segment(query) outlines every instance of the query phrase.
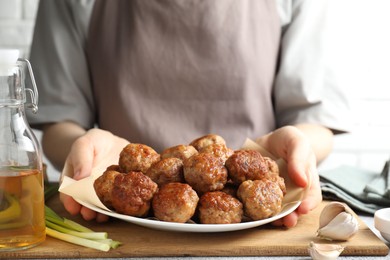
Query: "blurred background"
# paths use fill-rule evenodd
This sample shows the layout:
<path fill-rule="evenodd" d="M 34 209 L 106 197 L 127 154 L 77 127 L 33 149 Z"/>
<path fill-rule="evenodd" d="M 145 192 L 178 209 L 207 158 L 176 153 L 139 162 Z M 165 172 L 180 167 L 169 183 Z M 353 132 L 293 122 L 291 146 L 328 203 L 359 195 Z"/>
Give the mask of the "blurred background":
<path fill-rule="evenodd" d="M 329 42 L 330 50 L 329 55 L 331 60 L 338 61 L 331 65 L 337 69 L 337 75 L 340 79 L 341 85 L 347 89 L 351 95 L 353 112 L 353 128 L 351 133 L 337 136 L 333 153 L 320 167 L 320 169 L 330 169 L 342 165 L 350 165 L 380 172 L 386 160 L 390 159 L 390 97 L 390 17 L 388 13 L 390 9 L 390 1 L 386 0 L 329 0 L 332 5 L 332 19 L 331 25 L 333 35 Z M 39 0 L 0 0 L 0 48 L 16 48 L 20 50 L 23 57 L 28 58 L 37 8 Z M 49 164 L 48 169 L 51 180 L 57 180 L 59 175 Z M 40 133 L 36 131 L 38 138 L 40 138 Z"/>

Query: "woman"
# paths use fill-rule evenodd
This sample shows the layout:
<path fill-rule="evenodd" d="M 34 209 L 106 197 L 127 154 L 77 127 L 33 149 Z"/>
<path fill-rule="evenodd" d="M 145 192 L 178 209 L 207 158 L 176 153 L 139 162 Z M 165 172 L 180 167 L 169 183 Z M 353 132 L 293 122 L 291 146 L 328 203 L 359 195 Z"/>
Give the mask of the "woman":
<path fill-rule="evenodd" d="M 43 146 L 46 156 L 61 170 L 66 160 L 75 170 L 69 174 L 78 179 L 88 176 L 94 165 L 104 158 L 116 162 L 120 150 L 129 142 L 148 144 L 158 151 L 176 144 L 187 143 L 194 138 L 210 133 L 216 133 L 224 137 L 230 146 L 237 149 L 247 137 L 255 140 L 276 156 L 286 160 L 290 177 L 297 185 L 311 189 L 296 211 L 275 223 L 289 227 L 296 225 L 299 215 L 308 213 L 321 202 L 321 194 L 316 166 L 331 152 L 334 133 L 346 131 L 348 103 L 337 82 L 329 82 L 329 68 L 325 60 L 328 13 L 327 1 L 187 1 L 40 1 L 31 53 L 31 61 L 34 67 L 40 94 L 40 110 L 37 116 L 30 118 L 32 124 L 43 129 Z M 106 221 L 107 217 L 82 207 L 71 198 L 62 196 L 65 208 L 72 214 L 80 214 L 87 220 Z"/>

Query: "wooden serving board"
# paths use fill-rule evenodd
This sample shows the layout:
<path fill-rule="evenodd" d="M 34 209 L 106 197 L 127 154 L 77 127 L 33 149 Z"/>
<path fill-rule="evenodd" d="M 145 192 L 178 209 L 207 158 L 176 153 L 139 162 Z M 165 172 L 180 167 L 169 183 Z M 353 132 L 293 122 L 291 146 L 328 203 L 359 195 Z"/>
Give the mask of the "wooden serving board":
<path fill-rule="evenodd" d="M 113 220 L 104 224 L 83 221 L 80 217 L 73 217 L 66 213 L 57 196 L 53 197 L 47 204 L 62 216 L 72 219 L 96 231 L 107 231 L 110 238 L 121 241 L 123 245 L 116 249 L 106 252 L 85 248 L 52 238 L 47 236 L 46 241 L 37 247 L 22 251 L 10 252 L 1 252 L 0 258 L 14 259 L 25 258 L 107 258 L 177 256 L 300 256 L 307 256 L 309 242 L 327 243 L 316 238 L 315 234 L 318 227 L 318 220 L 320 212 L 327 202 L 323 202 L 318 208 L 309 214 L 301 217 L 297 226 L 289 229 L 274 227 L 270 225 L 239 231 L 218 233 L 191 233 L 160 231 L 139 226 L 119 220 Z M 348 242 L 339 242 L 346 248 L 341 255 L 383 256 L 388 255 L 389 249 L 359 218 L 360 224 L 359 232 Z"/>

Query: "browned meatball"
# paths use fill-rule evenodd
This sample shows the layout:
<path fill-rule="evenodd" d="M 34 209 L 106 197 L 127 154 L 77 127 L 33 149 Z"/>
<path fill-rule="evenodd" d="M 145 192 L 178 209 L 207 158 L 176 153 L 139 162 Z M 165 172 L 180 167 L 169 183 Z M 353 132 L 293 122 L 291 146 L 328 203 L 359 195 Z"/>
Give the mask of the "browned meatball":
<path fill-rule="evenodd" d="M 112 205 L 112 201 L 111 192 L 113 188 L 114 184 L 115 177 L 123 173 L 121 173 L 115 170 L 111 170 L 110 165 L 104 173 L 95 180 L 93 185 L 96 193 L 101 202 L 108 208 L 113 208 Z"/>
<path fill-rule="evenodd" d="M 222 144 L 226 145 L 226 141 L 220 136 L 215 134 L 209 134 L 204 136 L 203 136 L 196 139 L 191 142 L 190 145 L 194 146 L 196 150 L 200 151 L 199 150 L 209 145 L 217 143 L 218 144 Z"/>
<path fill-rule="evenodd" d="M 215 143 L 216 144 L 211 144 L 207 146 L 200 149 L 199 152 L 202 153 L 208 153 L 212 154 L 217 157 L 220 158 L 223 163 L 225 163 L 228 158 L 232 155 L 233 155 L 234 151 L 226 146 L 225 144 Z"/>
<path fill-rule="evenodd" d="M 198 153 L 198 152 L 193 146 L 189 145 L 178 145 L 166 149 L 161 153 L 161 157 L 162 159 L 172 157 L 178 158 L 184 161 L 186 159 L 192 156 L 193 155 Z"/>
<path fill-rule="evenodd" d="M 172 157 L 170 158 L 166 158 L 159 161 L 153 164 L 152 165 L 145 174 L 153 180 L 160 187 L 167 183 L 172 182 L 184 182 L 183 167 L 183 162 L 181 159 Z"/>
<path fill-rule="evenodd" d="M 205 192 L 210 191 L 221 190 L 224 186 L 227 181 L 228 173 L 227 175 L 227 170 L 218 158 L 211 154 L 203 153 L 199 153 L 189 158 L 184 161 L 184 177 L 187 183 L 191 185 L 195 191 L 201 194 Z"/>
<path fill-rule="evenodd" d="M 190 185 L 183 183 L 176 183 L 172 182 L 165 185 L 155 194 L 152 201 L 152 205 L 155 217 L 163 221 L 184 223 L 188 221 L 194 215 L 199 199 L 197 193 L 192 189 Z"/>
<path fill-rule="evenodd" d="M 142 217 L 147 215 L 149 211 L 152 198 L 155 193 L 158 189 L 157 184 L 152 181 L 149 177 L 140 172 L 129 172 L 129 173 L 116 176 L 114 182 L 114 186 L 112 190 L 112 204 L 114 209 L 119 213 L 125 214 L 131 216 Z"/>
<path fill-rule="evenodd" d="M 225 165 L 229 172 L 229 176 L 234 183 L 238 185 L 247 180 L 253 180 L 270 179 L 274 178 L 274 172 L 270 171 L 269 168 L 268 158 L 266 161 L 259 151 L 251 150 L 236 150 L 234 154 L 227 159 Z"/>
<path fill-rule="evenodd" d="M 202 224 L 223 224 L 240 223 L 242 219 L 243 215 L 243 206 L 241 202 L 237 199 L 232 196 L 225 193 L 221 191 L 215 191 L 213 192 L 208 192 L 201 196 L 198 207 L 199 213 L 199 219 Z"/>
<path fill-rule="evenodd" d="M 248 180 L 243 182 L 239 187 L 237 193 L 238 198 L 240 199 L 244 206 L 244 214 L 254 220 L 259 220 L 271 217 L 275 215 L 280 212 L 282 204 L 283 193 L 278 184 L 269 180 L 266 179 L 262 180 Z"/>
<path fill-rule="evenodd" d="M 131 143 L 122 149 L 119 159 L 119 165 L 123 172 L 138 171 L 145 173 L 149 168 L 152 164 L 160 160 L 160 155 L 152 148 L 146 145 L 142 144 Z"/>

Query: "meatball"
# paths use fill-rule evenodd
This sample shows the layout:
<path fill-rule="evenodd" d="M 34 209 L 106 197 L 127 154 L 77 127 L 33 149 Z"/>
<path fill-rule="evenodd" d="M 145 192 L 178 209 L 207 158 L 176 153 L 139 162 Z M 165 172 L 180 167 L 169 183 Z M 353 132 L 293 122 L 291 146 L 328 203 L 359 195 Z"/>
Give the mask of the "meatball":
<path fill-rule="evenodd" d="M 183 162 L 181 159 L 172 157 L 170 158 L 166 158 L 159 161 L 153 164 L 152 165 L 145 174 L 153 180 L 160 187 L 167 183 L 172 182 L 184 182 L 183 167 Z"/>
<path fill-rule="evenodd" d="M 111 191 L 112 191 L 114 184 L 115 177 L 121 174 L 123 174 L 115 170 L 111 170 L 111 166 L 109 167 L 108 167 L 106 171 L 94 181 L 93 185 L 96 193 L 101 202 L 108 208 L 113 208 L 112 203 Z"/>
<path fill-rule="evenodd" d="M 207 146 L 213 144 L 217 143 L 218 144 L 222 144 L 226 145 L 226 142 L 221 136 L 213 134 L 210 134 L 203 136 L 196 139 L 191 142 L 190 145 L 192 145 L 198 151 Z"/>
<path fill-rule="evenodd" d="M 189 184 L 183 183 L 172 182 L 165 185 L 155 194 L 152 201 L 152 205 L 155 217 L 162 221 L 184 223 L 191 219 L 194 214 L 198 204 L 199 198 L 197 194 Z"/>
<path fill-rule="evenodd" d="M 160 160 L 160 155 L 152 148 L 146 145 L 142 144 L 131 143 L 122 149 L 119 159 L 119 165 L 123 172 L 138 171 L 145 173 L 149 168 L 152 164 Z"/>
<path fill-rule="evenodd" d="M 270 180 L 265 179 L 263 180 L 248 180 L 243 182 L 239 187 L 237 193 L 238 198 L 240 199 L 244 206 L 244 214 L 254 220 L 259 220 L 271 217 L 275 215 L 280 212 L 282 205 L 283 193 L 278 184 Z"/>
<path fill-rule="evenodd" d="M 157 192 L 158 188 L 157 184 L 144 174 L 140 172 L 128 172 L 130 173 L 123 174 L 116 176 L 114 182 L 114 186 L 112 190 L 112 205 L 115 210 L 119 213 L 139 217 L 143 217 L 147 215 L 149 211 L 151 202 L 153 195 Z"/>
<path fill-rule="evenodd" d="M 253 150 L 236 150 L 234 154 L 227 159 L 225 165 L 229 172 L 229 176 L 233 182 L 237 185 L 241 184 L 244 180 L 252 180 L 271 179 L 275 178 L 275 174 L 279 174 L 269 170 L 274 166 L 270 164 L 269 159 L 264 159 L 260 152 Z"/>
<path fill-rule="evenodd" d="M 202 148 L 198 151 L 201 153 L 208 153 L 212 154 L 220 159 L 224 164 L 228 158 L 232 155 L 233 155 L 234 151 L 226 146 L 225 144 L 215 143 Z"/>
<path fill-rule="evenodd" d="M 205 224 L 223 224 L 240 223 L 242 219 L 243 215 L 243 204 L 237 199 L 232 196 L 225 193 L 221 191 L 216 191 L 212 192 L 208 192 L 203 195 L 202 196 L 199 201 L 199 207 L 198 205 L 200 223 Z"/>
<path fill-rule="evenodd" d="M 161 154 L 161 158 L 163 159 L 167 158 L 172 157 L 178 158 L 184 161 L 186 159 L 192 156 L 193 155 L 198 153 L 198 152 L 193 146 L 189 145 L 176 145 L 178 146 L 171 147 L 164 150 L 163 151 Z"/>
<path fill-rule="evenodd" d="M 221 190 L 224 186 L 227 181 L 228 173 L 227 175 L 227 170 L 218 158 L 211 154 L 203 153 L 199 153 L 189 158 L 184 161 L 184 177 L 186 182 L 192 186 L 194 190 L 201 194 L 205 192 L 210 191 Z"/>

